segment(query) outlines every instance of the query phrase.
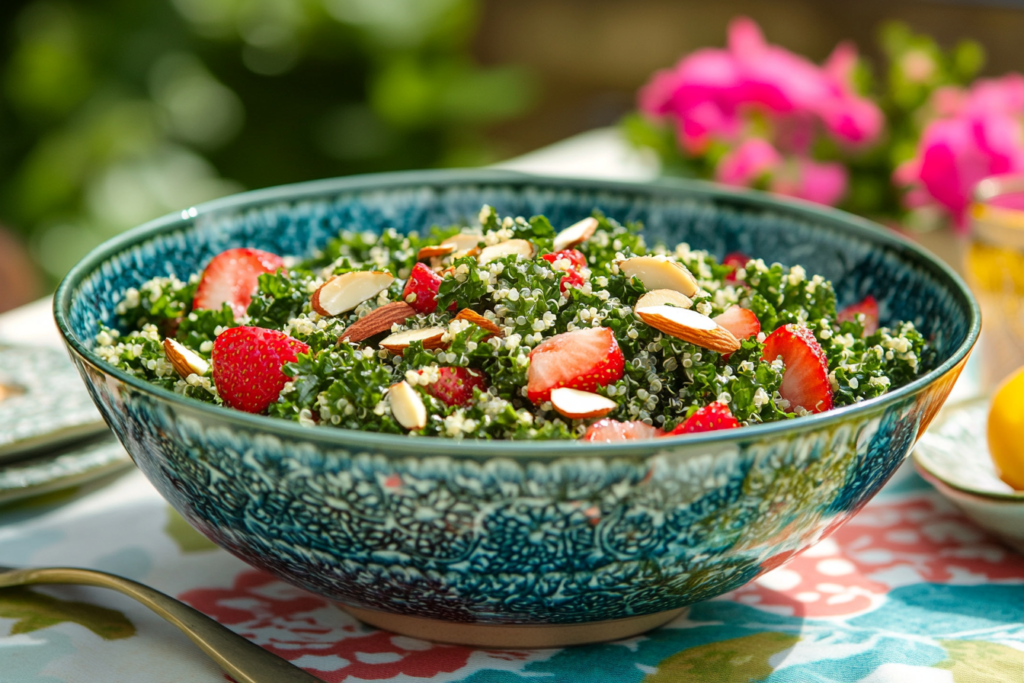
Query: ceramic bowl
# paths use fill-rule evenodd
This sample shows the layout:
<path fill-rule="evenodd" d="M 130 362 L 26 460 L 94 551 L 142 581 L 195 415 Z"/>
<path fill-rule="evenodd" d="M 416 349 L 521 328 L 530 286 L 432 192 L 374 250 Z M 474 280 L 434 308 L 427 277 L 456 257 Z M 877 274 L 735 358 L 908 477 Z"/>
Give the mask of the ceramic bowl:
<path fill-rule="evenodd" d="M 967 517 L 1017 550 L 1024 553 L 1024 491 L 1016 491 L 999 478 L 987 447 L 987 418 L 990 402 L 989 398 L 977 398 L 950 405 L 944 409 L 929 432 L 923 437 L 913 452 L 913 460 L 917 470 L 947 498 L 963 511 Z"/>
<path fill-rule="evenodd" d="M 933 257 L 878 226 L 835 211 L 694 183 L 634 184 L 534 177 L 487 171 L 440 171 L 346 178 L 265 190 L 213 202 L 145 225 L 105 243 L 76 266 L 60 286 L 54 306 L 59 328 L 97 404 L 141 470 L 188 521 L 218 544 L 251 564 L 336 601 L 364 621 L 398 632 L 438 640 L 486 645 L 543 646 L 625 637 L 669 621 L 689 605 L 737 588 L 829 534 L 868 501 L 902 461 L 945 399 L 978 336 L 979 310 L 960 278 Z M 308 254 L 344 228 L 405 231 L 474 220 L 484 202 L 510 215 L 546 214 L 555 225 L 567 225 L 599 209 L 619 221 L 643 221 L 648 241 L 687 242 L 720 255 L 736 250 L 820 273 L 835 283 L 841 306 L 872 293 L 881 303 L 882 319 L 914 320 L 939 353 L 937 365 L 913 383 L 861 404 L 802 419 L 725 432 L 614 444 L 448 441 L 311 427 L 194 402 L 145 383 L 100 361 L 90 343 L 100 324 L 117 325 L 114 307 L 122 292 L 156 275 L 195 273 L 220 250 L 244 245 L 286 254 Z"/>

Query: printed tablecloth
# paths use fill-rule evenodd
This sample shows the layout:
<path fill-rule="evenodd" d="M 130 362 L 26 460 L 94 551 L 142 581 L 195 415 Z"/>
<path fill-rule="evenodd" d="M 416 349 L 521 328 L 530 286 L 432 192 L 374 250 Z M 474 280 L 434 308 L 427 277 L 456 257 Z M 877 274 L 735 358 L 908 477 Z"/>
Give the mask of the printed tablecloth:
<path fill-rule="evenodd" d="M 97 490 L 69 499 L 51 498 L 0 511 L 0 563 L 18 566 L 76 565 L 116 572 L 174 595 L 329 682 L 356 681 L 502 683 L 661 682 L 721 682 L 1004 683 L 1024 681 L 1024 558 L 985 536 L 905 465 L 878 497 L 833 536 L 751 584 L 716 600 L 694 606 L 687 617 L 645 635 L 614 643 L 550 650 L 485 650 L 430 643 L 368 628 L 329 602 L 245 565 L 192 530 L 136 471 Z M 0 590 L 0 679 L 1 683 L 225 681 L 223 674 L 181 634 L 137 604 L 107 590 L 50 585 L 44 588 Z"/>

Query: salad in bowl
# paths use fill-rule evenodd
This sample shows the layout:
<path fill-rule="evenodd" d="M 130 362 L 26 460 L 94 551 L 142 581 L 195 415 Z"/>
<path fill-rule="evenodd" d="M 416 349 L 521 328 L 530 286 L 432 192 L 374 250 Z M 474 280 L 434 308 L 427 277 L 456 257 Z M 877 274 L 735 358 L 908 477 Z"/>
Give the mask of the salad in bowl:
<path fill-rule="evenodd" d="M 242 247 L 221 251 L 200 271 L 157 277 L 126 290 L 116 309 L 124 331 L 102 326 L 94 341 L 100 358 L 139 378 L 194 399 L 319 427 L 463 439 L 574 439 L 609 442 L 711 431 L 797 418 L 870 399 L 913 381 L 934 365 L 933 350 L 911 321 L 880 326 L 878 305 L 873 295 L 838 311 L 833 285 L 820 275 L 734 252 L 721 261 L 687 244 L 646 244 L 638 224 L 620 223 L 598 212 L 559 230 L 545 217 L 504 217 L 485 204 L 476 224 L 432 228 L 426 234 L 345 230 L 308 259 Z"/>

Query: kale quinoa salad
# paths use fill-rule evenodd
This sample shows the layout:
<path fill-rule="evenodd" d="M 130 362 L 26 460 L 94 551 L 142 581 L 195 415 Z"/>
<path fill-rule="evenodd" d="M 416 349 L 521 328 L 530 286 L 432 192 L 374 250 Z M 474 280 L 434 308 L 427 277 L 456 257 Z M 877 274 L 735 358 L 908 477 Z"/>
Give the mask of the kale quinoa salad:
<path fill-rule="evenodd" d="M 879 328 L 877 303 L 872 296 L 838 313 L 832 284 L 798 265 L 787 267 L 732 253 L 721 262 L 688 244 L 646 246 L 638 225 L 622 225 L 597 213 L 558 232 L 545 217 L 502 217 L 485 205 L 474 227 L 433 228 L 426 234 L 344 232 L 311 258 L 299 259 L 246 248 L 230 249 L 214 257 L 201 273 L 156 278 L 126 292 L 117 308 L 122 330 L 102 328 L 94 350 L 103 360 L 147 381 L 193 399 L 295 421 L 307 426 L 469 439 L 571 439 L 615 441 L 730 428 L 794 418 L 870 399 L 913 380 L 931 366 L 932 350 L 910 321 Z"/>

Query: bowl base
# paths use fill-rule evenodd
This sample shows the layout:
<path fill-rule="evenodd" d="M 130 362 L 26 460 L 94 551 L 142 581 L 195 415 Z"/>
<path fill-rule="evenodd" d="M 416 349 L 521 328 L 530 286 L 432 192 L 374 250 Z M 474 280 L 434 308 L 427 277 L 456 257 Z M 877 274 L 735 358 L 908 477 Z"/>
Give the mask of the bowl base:
<path fill-rule="evenodd" d="M 404 615 L 344 605 L 339 606 L 358 619 L 372 626 L 403 635 L 431 641 L 479 647 L 502 648 L 549 648 L 617 640 L 637 635 L 663 625 L 688 612 L 687 607 L 650 614 L 596 622 L 571 624 L 508 625 L 453 622 L 416 616 Z"/>

